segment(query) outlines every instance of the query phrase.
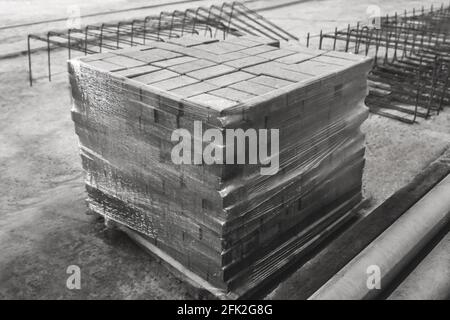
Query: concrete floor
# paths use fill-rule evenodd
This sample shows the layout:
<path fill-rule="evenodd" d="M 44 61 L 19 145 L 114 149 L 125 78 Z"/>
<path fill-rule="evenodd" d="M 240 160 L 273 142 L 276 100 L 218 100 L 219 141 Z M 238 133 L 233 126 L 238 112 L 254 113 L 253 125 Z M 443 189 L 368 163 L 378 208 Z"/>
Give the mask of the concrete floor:
<path fill-rule="evenodd" d="M 35 54 L 37 83 L 31 89 L 27 82 L 27 62 L 25 56 L 0 60 L 0 214 L 0 299 L 14 298 L 19 299 L 181 299 L 187 297 L 186 287 L 157 262 L 142 251 L 127 238 L 119 233 L 108 230 L 95 217 L 86 215 L 85 194 L 77 142 L 70 116 L 70 99 L 64 61 L 67 52 L 58 52 L 60 65 L 55 66 L 53 82 L 48 83 L 45 77 L 45 53 Z M 437 116 L 415 125 L 408 125 L 374 115 L 370 116 L 362 128 L 367 135 L 367 162 L 364 174 L 364 195 L 370 199 L 372 207 L 380 203 L 396 190 L 410 181 L 413 177 L 450 146 L 450 109 Z M 300 35 L 308 30 L 314 33 L 321 27 L 333 29 L 336 23 L 358 20 L 372 1 L 345 1 L 346 10 L 336 10 L 345 2 L 340 0 L 318 1 L 283 1 L 292 4 L 262 12 L 266 17 Z M 69 290 L 66 286 L 68 265 L 78 265 L 81 269 L 81 290 Z M 398 1 L 378 1 L 389 12 L 432 2 L 402 0 Z M 257 1 L 251 5 L 267 4 L 267 1 Z"/>

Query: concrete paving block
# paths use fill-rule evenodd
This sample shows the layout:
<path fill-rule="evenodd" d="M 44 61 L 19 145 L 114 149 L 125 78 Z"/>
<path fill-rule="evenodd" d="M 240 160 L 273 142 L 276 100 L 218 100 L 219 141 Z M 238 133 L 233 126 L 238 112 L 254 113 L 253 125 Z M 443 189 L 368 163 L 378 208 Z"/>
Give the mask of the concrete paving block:
<path fill-rule="evenodd" d="M 308 54 L 302 53 L 295 53 L 295 54 L 279 58 L 275 60 L 282 63 L 291 64 L 298 63 L 309 60 L 315 57 L 316 56 Z"/>
<path fill-rule="evenodd" d="M 162 56 L 154 54 L 149 53 L 146 53 L 135 56 L 134 59 L 142 61 L 148 64 L 154 63 L 155 62 L 162 61 L 166 60 L 166 58 Z"/>
<path fill-rule="evenodd" d="M 297 53 L 296 51 L 285 49 L 280 49 L 278 50 L 273 50 L 265 52 L 258 54 L 258 56 L 264 58 L 268 60 L 275 60 L 284 57 L 292 55 Z"/>
<path fill-rule="evenodd" d="M 100 60 L 94 60 L 96 61 L 89 62 L 89 65 L 102 70 L 105 71 L 113 72 L 114 71 L 118 71 L 126 69 L 126 67 L 120 66 L 115 64 Z"/>
<path fill-rule="evenodd" d="M 187 73 L 188 76 L 195 78 L 199 80 L 204 80 L 220 76 L 226 74 L 230 73 L 236 70 L 237 69 L 224 65 L 216 65 Z"/>
<path fill-rule="evenodd" d="M 312 60 L 310 60 L 298 64 L 293 67 L 295 71 L 301 72 L 306 74 L 310 74 L 316 76 L 323 76 L 329 74 L 335 73 L 335 72 L 343 69 L 343 67 L 337 65 L 333 65 L 325 63 Z"/>
<path fill-rule="evenodd" d="M 270 51 L 277 50 L 277 47 L 272 46 L 268 45 L 262 45 L 254 47 L 253 47 L 242 50 L 239 52 L 249 55 L 257 55 L 266 52 Z"/>
<path fill-rule="evenodd" d="M 166 80 L 161 81 L 152 83 L 152 85 L 164 90 L 171 90 L 198 82 L 199 81 L 195 79 L 187 76 L 182 75 L 182 76 L 173 77 Z"/>
<path fill-rule="evenodd" d="M 263 45 L 273 46 L 279 48 L 280 46 L 280 41 L 278 40 L 271 39 L 264 37 L 248 35 L 243 35 L 245 36 L 238 37 L 244 42 L 246 41 L 251 42 L 255 42 L 260 44 Z"/>
<path fill-rule="evenodd" d="M 180 53 L 170 51 L 162 49 L 157 48 L 153 48 L 153 49 L 141 51 L 143 55 L 140 55 L 134 58 L 149 63 L 175 58 L 183 55 Z"/>
<path fill-rule="evenodd" d="M 182 56 L 180 57 L 174 58 L 166 60 L 159 61 L 152 63 L 154 65 L 162 68 L 166 68 L 172 66 L 190 62 L 197 60 L 196 58 L 187 56 Z"/>
<path fill-rule="evenodd" d="M 217 59 L 218 55 L 213 53 L 198 49 L 196 45 L 195 47 L 188 47 L 184 48 L 181 52 L 185 55 L 191 56 L 196 58 L 199 59 L 208 60 L 213 62 L 217 62 L 218 58 Z"/>
<path fill-rule="evenodd" d="M 285 64 L 279 67 L 282 69 L 293 71 L 298 73 L 306 75 L 311 77 L 316 75 L 312 72 L 314 72 L 314 68 L 308 68 L 303 66 L 304 61 L 303 63 L 297 64 Z"/>
<path fill-rule="evenodd" d="M 346 59 L 342 59 L 340 58 L 323 55 L 316 57 L 311 61 L 316 61 L 334 65 L 345 66 L 343 67 L 355 65 L 354 64 L 354 61 Z"/>
<path fill-rule="evenodd" d="M 228 99 L 209 94 L 201 94 L 199 95 L 187 98 L 187 101 L 192 101 L 190 102 L 198 103 L 204 106 L 207 106 L 215 110 L 220 112 L 237 104 L 236 101 L 228 100 Z"/>
<path fill-rule="evenodd" d="M 101 60 L 103 61 L 111 63 L 128 68 L 132 68 L 145 65 L 148 63 L 142 61 L 131 58 L 124 56 L 113 56 L 115 57 L 106 58 Z"/>
<path fill-rule="evenodd" d="M 202 50 L 218 55 L 220 55 L 238 51 L 241 50 L 248 48 L 247 47 L 239 45 L 240 44 L 231 43 L 219 42 L 215 42 L 217 43 L 199 45 L 194 48 Z"/>
<path fill-rule="evenodd" d="M 216 55 L 216 57 L 214 61 L 217 63 L 225 63 L 225 62 L 243 58 L 248 57 L 248 55 L 239 51 L 235 51 L 237 52 L 232 52 L 220 55 Z"/>
<path fill-rule="evenodd" d="M 268 60 L 264 58 L 257 56 L 249 56 L 247 57 L 230 61 L 223 63 L 226 65 L 233 67 L 237 69 L 248 67 L 262 63 L 267 62 Z"/>
<path fill-rule="evenodd" d="M 204 93 L 217 89 L 218 87 L 212 84 L 205 82 L 199 82 L 189 85 L 185 86 L 175 89 L 171 90 L 171 92 L 186 98 Z"/>
<path fill-rule="evenodd" d="M 93 61 L 100 60 L 116 56 L 116 53 L 110 52 L 103 52 L 105 53 L 100 53 L 92 55 L 89 55 L 84 57 L 80 57 L 79 60 L 85 62 L 89 62 Z"/>
<path fill-rule="evenodd" d="M 294 82 L 298 82 L 310 79 L 311 75 L 301 73 L 296 70 L 294 71 L 291 70 L 293 65 L 289 65 L 280 63 L 273 61 L 266 63 L 247 68 L 243 69 L 245 71 L 257 75 L 266 75 Z"/>
<path fill-rule="evenodd" d="M 142 83 L 139 85 L 140 93 L 140 101 L 145 104 L 152 106 L 158 106 L 160 98 L 159 93 L 154 90 L 148 86 Z"/>
<path fill-rule="evenodd" d="M 230 43 L 223 41 L 219 42 L 218 43 L 218 47 L 219 45 L 221 49 L 227 52 L 223 52 L 224 54 L 238 51 L 248 48 L 247 46 L 244 46 L 240 44 L 234 43 Z"/>
<path fill-rule="evenodd" d="M 311 79 L 312 78 L 310 75 L 298 72 L 296 71 L 298 70 L 291 70 L 289 66 L 286 66 L 285 69 L 280 69 L 268 70 L 270 71 L 263 73 L 266 75 L 291 81 L 296 82 L 303 82 Z"/>
<path fill-rule="evenodd" d="M 295 83 L 295 82 L 282 79 L 270 76 L 263 75 L 261 76 L 255 77 L 249 80 L 249 81 L 258 83 L 264 85 L 274 88 L 281 88 Z"/>
<path fill-rule="evenodd" d="M 200 50 L 201 50 L 210 54 L 218 55 L 227 53 L 226 49 L 225 51 L 216 41 L 216 43 L 210 44 L 202 44 L 195 46 L 195 49 Z"/>
<path fill-rule="evenodd" d="M 155 41 L 151 43 L 151 47 L 165 50 L 178 53 L 183 53 L 187 48 L 176 44 L 163 41 Z"/>
<path fill-rule="evenodd" d="M 117 79 L 117 81 L 114 81 L 116 85 L 122 89 L 122 97 L 120 98 L 139 101 L 141 93 L 140 86 L 130 79 Z"/>
<path fill-rule="evenodd" d="M 149 50 L 154 49 L 151 47 L 147 47 L 149 48 L 138 50 L 128 50 L 131 48 L 123 49 L 122 49 L 115 51 L 114 52 L 121 56 L 129 57 L 130 58 L 134 58 L 134 59 L 140 56 L 145 56 L 146 54 L 145 50 Z"/>
<path fill-rule="evenodd" d="M 268 61 L 268 62 L 249 67 L 243 69 L 243 71 L 258 75 L 262 74 L 263 72 L 267 72 L 274 69 L 282 69 L 287 65 L 274 61 Z"/>
<path fill-rule="evenodd" d="M 245 36 L 241 36 L 243 37 L 229 37 L 224 41 L 222 42 L 230 43 L 234 43 L 248 48 L 258 46 L 264 44 L 266 44 L 259 41 L 254 41 L 249 38 Z"/>
<path fill-rule="evenodd" d="M 209 83 L 219 87 L 224 87 L 240 81 L 246 80 L 251 78 L 255 76 L 251 74 L 246 72 L 241 71 L 237 71 L 237 72 L 228 73 L 228 74 L 206 80 Z"/>
<path fill-rule="evenodd" d="M 213 66 L 215 65 L 215 63 L 207 60 L 202 59 L 198 59 L 187 63 L 184 63 L 168 67 L 171 70 L 181 74 L 184 74 L 197 70 Z"/>
<path fill-rule="evenodd" d="M 208 94 L 210 94 L 238 102 L 242 102 L 246 100 L 248 100 L 256 96 L 252 94 L 242 91 L 230 88 L 222 88 L 220 89 L 219 89 L 208 92 Z"/>
<path fill-rule="evenodd" d="M 126 77 L 131 78 L 143 75 L 152 72 L 156 71 L 161 70 L 161 68 L 150 65 L 145 65 L 143 66 L 126 69 L 114 72 L 115 75 L 120 75 Z"/>
<path fill-rule="evenodd" d="M 294 89 L 287 93 L 287 105 L 289 106 L 298 104 L 300 102 L 305 100 L 309 93 L 316 93 L 321 87 L 321 81 L 316 81 L 311 83 L 310 83 L 306 86 L 301 87 Z"/>
<path fill-rule="evenodd" d="M 147 74 L 133 78 L 133 80 L 141 82 L 145 84 L 149 84 L 172 78 L 179 76 L 179 74 L 169 70 L 164 69 L 157 71 Z"/>
<path fill-rule="evenodd" d="M 254 82 L 248 80 L 244 81 L 242 81 L 234 84 L 230 86 L 232 88 L 249 93 L 253 95 L 262 95 L 270 92 L 274 90 L 274 88 Z"/>

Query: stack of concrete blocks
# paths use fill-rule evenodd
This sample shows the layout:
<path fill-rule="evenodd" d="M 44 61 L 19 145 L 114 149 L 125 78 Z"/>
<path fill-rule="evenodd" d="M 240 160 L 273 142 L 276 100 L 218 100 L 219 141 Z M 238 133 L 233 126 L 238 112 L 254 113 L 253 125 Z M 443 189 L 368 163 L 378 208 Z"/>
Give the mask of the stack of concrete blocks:
<path fill-rule="evenodd" d="M 73 102 L 72 116 L 80 143 L 82 163 L 85 170 L 89 205 L 92 210 L 137 232 L 154 246 L 222 292 L 241 296 L 267 283 L 288 267 L 348 217 L 349 211 L 361 201 L 361 184 L 364 161 L 364 136 L 359 130 L 368 113 L 363 101 L 366 95 L 366 76 L 372 62 L 367 58 L 344 53 L 319 51 L 301 47 L 279 48 L 278 41 L 249 37 L 237 37 L 223 41 L 193 37 L 148 43 L 147 45 L 93 55 L 70 61 L 69 68 Z M 175 164 L 170 154 L 177 142 L 171 140 L 174 130 L 183 128 L 194 134 L 194 122 L 202 123 L 202 132 L 211 128 L 224 129 L 279 129 L 279 152 L 275 155 L 279 160 L 279 169 L 272 174 L 262 174 L 263 164 Z M 228 140 L 220 146 L 226 151 Z"/>

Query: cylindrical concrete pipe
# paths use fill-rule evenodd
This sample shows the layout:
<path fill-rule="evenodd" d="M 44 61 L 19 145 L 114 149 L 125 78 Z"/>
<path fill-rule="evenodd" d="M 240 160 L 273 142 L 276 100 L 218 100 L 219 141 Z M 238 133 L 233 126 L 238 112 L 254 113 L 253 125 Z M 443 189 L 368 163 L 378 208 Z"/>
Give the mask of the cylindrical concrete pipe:
<path fill-rule="evenodd" d="M 420 263 L 411 273 L 392 293 L 388 299 L 393 300 L 443 300 L 450 299 L 450 233 L 447 234 L 436 246 Z"/>
<path fill-rule="evenodd" d="M 372 299 L 377 297 L 388 285 L 431 239 L 449 222 L 450 212 L 450 175 L 448 175 L 413 206 L 408 210 L 394 223 L 320 288 L 309 298 L 310 300 L 321 299 L 337 300 L 342 299 Z M 380 277 L 379 286 L 375 284 L 378 269 Z"/>

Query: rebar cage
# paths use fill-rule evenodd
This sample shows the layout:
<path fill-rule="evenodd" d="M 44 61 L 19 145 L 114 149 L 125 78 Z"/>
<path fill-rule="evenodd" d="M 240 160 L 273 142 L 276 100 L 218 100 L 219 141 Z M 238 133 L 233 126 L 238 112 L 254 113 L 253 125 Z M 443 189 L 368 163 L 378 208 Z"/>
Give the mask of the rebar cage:
<path fill-rule="evenodd" d="M 51 62 L 51 51 L 60 48 L 67 48 L 69 60 L 73 51 L 81 52 L 85 55 L 99 53 L 105 50 L 115 50 L 130 46 L 143 45 L 149 40 L 162 41 L 167 38 L 177 38 L 187 34 L 194 34 L 212 37 L 221 37 L 225 38 L 230 35 L 238 36 L 243 35 L 261 36 L 276 40 L 298 40 L 297 37 L 281 28 L 239 2 L 224 3 L 220 6 L 213 5 L 208 8 L 199 7 L 182 11 L 162 12 L 158 15 L 146 17 L 129 21 L 120 21 L 116 23 L 106 23 L 87 25 L 79 29 L 72 28 L 62 31 L 49 31 L 44 34 L 29 34 L 27 39 L 28 51 L 29 81 L 31 87 L 33 83 L 31 39 L 46 43 L 48 72 L 48 78 L 50 82 L 52 75 Z"/>
<path fill-rule="evenodd" d="M 450 55 L 450 44 L 447 38 L 450 30 L 450 6 L 442 6 L 437 10 L 432 7 L 428 11 L 423 8 L 417 11 L 414 9 L 410 12 L 405 11 L 402 15 L 397 15 L 380 17 L 378 26 L 358 23 L 353 28 L 349 25 L 344 29 L 328 33 L 320 33 L 319 40 L 319 49 L 326 48 L 359 54 L 374 56 L 374 66 L 369 75 L 369 94 L 366 99 L 366 103 L 372 112 L 408 123 L 415 123 L 418 117 L 427 119 L 432 113 L 438 114 L 450 101 L 448 86 Z"/>

